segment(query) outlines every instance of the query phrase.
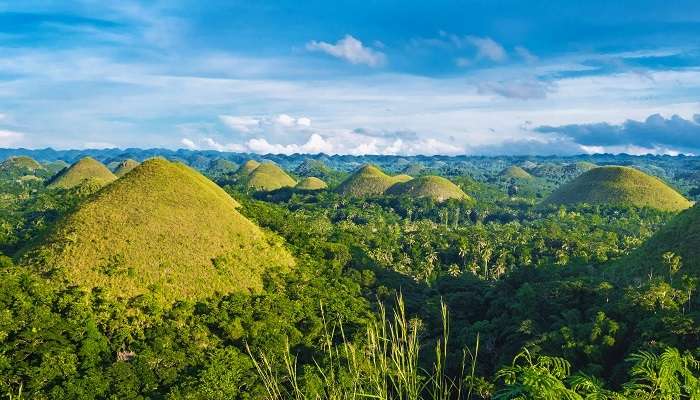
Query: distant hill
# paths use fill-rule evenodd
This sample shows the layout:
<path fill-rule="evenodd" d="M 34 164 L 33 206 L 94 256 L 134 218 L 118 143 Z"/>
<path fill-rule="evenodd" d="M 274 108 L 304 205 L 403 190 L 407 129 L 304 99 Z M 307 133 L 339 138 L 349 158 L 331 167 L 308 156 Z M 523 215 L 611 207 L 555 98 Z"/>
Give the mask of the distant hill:
<path fill-rule="evenodd" d="M 17 172 L 32 173 L 38 170 L 44 170 L 45 168 L 39 163 L 30 157 L 24 156 L 18 156 L 16 157 L 12 157 L 5 160 L 0 163 L 0 172 L 6 172 L 11 170 Z"/>
<path fill-rule="evenodd" d="M 696 205 L 684 211 L 675 217 L 628 257 L 622 260 L 625 275 L 635 275 L 639 277 L 645 277 L 652 271 L 661 274 L 668 274 L 668 270 L 664 266 L 661 255 L 667 252 L 671 252 L 681 257 L 684 270 L 696 276 L 700 273 L 700 205 Z"/>
<path fill-rule="evenodd" d="M 263 191 L 269 191 L 285 187 L 292 187 L 296 185 L 296 181 L 277 165 L 270 163 L 262 163 L 249 174 L 246 180 L 246 186 L 251 189 Z"/>
<path fill-rule="evenodd" d="M 273 240 L 238 212 L 239 205 L 225 191 L 196 171 L 182 164 L 151 158 L 120 179 L 99 191 L 58 223 L 39 246 L 25 253 L 23 264 L 58 267 L 68 280 L 84 287 L 103 287 L 116 296 L 130 297 L 144 293 L 153 287 L 167 302 L 184 298 L 200 298 L 221 292 L 256 290 L 261 287 L 261 275 L 268 266 L 287 268 L 293 264 L 293 258 L 278 244 L 271 244 Z"/>
<path fill-rule="evenodd" d="M 223 158 L 218 158 L 211 161 L 208 166 L 206 170 L 208 173 L 217 176 L 233 173 L 237 171 L 239 167 L 238 164 Z"/>
<path fill-rule="evenodd" d="M 139 162 L 136 161 L 132 159 L 125 159 L 119 163 L 114 171 L 114 174 L 118 177 L 120 177 L 124 175 L 139 165 Z"/>
<path fill-rule="evenodd" d="M 667 211 L 679 211 L 690 207 L 691 203 L 681 195 L 659 179 L 646 174 L 633 168 L 617 166 L 607 166 L 592 169 L 570 182 L 561 186 L 545 200 L 543 204 L 575 204 L 579 203 L 632 205 L 640 207 L 649 207 Z"/>
<path fill-rule="evenodd" d="M 510 166 L 499 173 L 499 177 L 510 179 L 519 179 L 526 180 L 533 179 L 533 176 L 526 171 L 522 168 L 518 166 Z"/>
<path fill-rule="evenodd" d="M 117 179 L 117 178 L 105 165 L 90 157 L 84 157 L 69 167 L 60 172 L 49 181 L 48 186 L 56 188 L 70 188 L 78 185 L 86 181 L 90 181 L 95 184 L 101 185 L 105 185 Z"/>
<path fill-rule="evenodd" d="M 386 174 L 374 165 L 367 164 L 356 171 L 340 184 L 336 189 L 338 193 L 349 196 L 363 196 L 383 194 L 387 189 L 396 183 L 410 179 L 410 177 L 404 176 L 398 178 L 390 176 Z"/>
<path fill-rule="evenodd" d="M 243 164 L 242 164 L 236 172 L 236 174 L 242 176 L 242 177 L 246 177 L 256 169 L 260 164 L 259 162 L 251 159 L 252 160 L 248 160 Z"/>
<path fill-rule="evenodd" d="M 327 188 L 327 184 L 322 180 L 318 178 L 314 177 L 307 177 L 298 182 L 295 188 L 301 190 L 321 190 Z"/>
<path fill-rule="evenodd" d="M 65 168 L 69 167 L 71 165 L 61 160 L 59 160 L 44 164 L 44 166 L 48 173 L 52 176 L 56 174 Z"/>
<path fill-rule="evenodd" d="M 396 183 L 387 190 L 385 194 L 407 196 L 415 198 L 424 197 L 430 197 L 437 201 L 443 201 L 449 199 L 469 199 L 469 196 L 453 183 L 447 179 L 439 176 L 421 176 L 405 182 Z"/>
<path fill-rule="evenodd" d="M 297 175 L 305 177 L 315 176 L 318 177 L 322 177 L 326 176 L 332 172 L 332 169 L 327 166 L 323 161 L 311 159 L 305 159 L 301 164 L 294 169 L 294 171 Z"/>
<path fill-rule="evenodd" d="M 424 172 L 427 169 L 423 164 L 419 163 L 412 163 L 408 165 L 402 170 L 402 173 L 411 176 L 417 176 Z"/>

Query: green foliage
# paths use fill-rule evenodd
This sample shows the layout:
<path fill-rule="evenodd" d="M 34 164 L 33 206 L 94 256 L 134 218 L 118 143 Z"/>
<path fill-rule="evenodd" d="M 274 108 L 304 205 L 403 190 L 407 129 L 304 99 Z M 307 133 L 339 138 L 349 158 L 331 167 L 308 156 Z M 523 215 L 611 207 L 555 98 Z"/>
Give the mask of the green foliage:
<path fill-rule="evenodd" d="M 314 177 L 306 177 L 300 181 L 296 184 L 295 188 L 299 190 L 320 190 L 325 189 L 329 186 L 322 180 L 318 178 Z"/>
<path fill-rule="evenodd" d="M 613 166 L 611 167 L 601 167 L 590 170 L 557 190 L 545 200 L 544 204 L 578 204 L 576 203 L 631 205 L 639 207 L 649 207 L 667 211 L 679 211 L 690 207 L 691 203 L 681 195 L 657 178 L 645 174 L 633 168 Z"/>

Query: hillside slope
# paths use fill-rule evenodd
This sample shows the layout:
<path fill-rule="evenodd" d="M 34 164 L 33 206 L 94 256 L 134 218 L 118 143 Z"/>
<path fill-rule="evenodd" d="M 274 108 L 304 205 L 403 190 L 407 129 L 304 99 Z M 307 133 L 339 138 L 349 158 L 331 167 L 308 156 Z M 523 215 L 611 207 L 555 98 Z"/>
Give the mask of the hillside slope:
<path fill-rule="evenodd" d="M 264 191 L 269 191 L 285 187 L 292 187 L 296 185 L 296 181 L 277 165 L 270 163 L 262 163 L 249 174 L 246 181 L 246 185 L 249 189 Z"/>
<path fill-rule="evenodd" d="M 288 267 L 294 263 L 288 252 L 237 211 L 238 204 L 226 192 L 196 171 L 184 165 L 158 158 L 146 161 L 119 180 L 101 190 L 57 224 L 44 243 L 24 254 L 23 262 L 29 265 L 58 267 L 70 281 L 87 288 L 99 286 L 118 296 L 131 297 L 155 288 L 161 297 L 169 301 L 184 298 L 201 298 L 215 293 L 260 289 L 261 275 L 267 267 Z"/>
<path fill-rule="evenodd" d="M 107 185 L 118 178 L 102 163 L 90 157 L 84 157 L 69 167 L 60 172 L 49 181 L 48 186 L 55 188 L 71 188 L 89 180 L 93 183 L 100 185 Z"/>
<path fill-rule="evenodd" d="M 612 166 L 593 168 L 559 188 L 546 199 L 542 204 L 579 204 L 577 203 L 631 205 L 639 207 L 649 207 L 665 211 L 679 211 L 690 207 L 691 203 L 681 195 L 657 178 L 630 167 Z"/>
<path fill-rule="evenodd" d="M 396 183 L 387 190 L 386 194 L 402 196 L 407 196 L 415 198 L 424 197 L 429 197 L 440 202 L 449 199 L 467 199 L 470 197 L 453 183 L 447 179 L 439 176 L 421 176 L 405 182 Z"/>
<path fill-rule="evenodd" d="M 396 183 L 405 181 L 411 178 L 406 175 L 397 177 L 393 177 L 386 174 L 374 165 L 367 164 L 362 167 L 343 181 L 336 189 L 336 192 L 348 196 L 359 196 L 378 195 L 382 194 L 389 188 Z"/>

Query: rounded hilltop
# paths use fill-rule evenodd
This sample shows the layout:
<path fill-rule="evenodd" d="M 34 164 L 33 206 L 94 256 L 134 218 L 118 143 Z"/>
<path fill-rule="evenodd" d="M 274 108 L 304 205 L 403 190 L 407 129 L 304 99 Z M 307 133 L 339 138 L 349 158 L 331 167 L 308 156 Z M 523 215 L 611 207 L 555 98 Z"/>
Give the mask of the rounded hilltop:
<path fill-rule="evenodd" d="M 157 158 L 147 160 L 120 179 L 102 189 L 60 221 L 38 246 L 23 252 L 22 262 L 27 265 L 47 265 L 60 270 L 69 281 L 86 288 L 101 287 L 116 296 L 131 297 L 145 293 L 154 287 L 160 297 L 168 301 L 185 298 L 200 298 L 220 293 L 261 289 L 261 276 L 267 267 L 287 268 L 295 263 L 287 251 L 237 211 L 238 204 L 225 191 L 198 172 L 182 164 Z"/>
<path fill-rule="evenodd" d="M 260 162 L 250 159 L 252 160 L 247 160 L 245 163 L 240 166 L 236 172 L 237 175 L 244 176 L 244 177 L 250 175 L 256 168 L 260 166 Z"/>
<path fill-rule="evenodd" d="M 132 159 L 125 159 L 119 163 L 114 171 L 115 176 L 120 177 L 121 177 L 132 170 L 140 164 L 136 161 Z"/>
<path fill-rule="evenodd" d="M 322 180 L 318 178 L 314 177 L 307 177 L 298 182 L 295 188 L 301 190 L 307 190 L 311 191 L 316 190 L 322 190 L 327 188 L 327 184 Z"/>
<path fill-rule="evenodd" d="M 386 194 L 402 196 L 407 196 L 415 198 L 428 197 L 440 202 L 449 199 L 467 199 L 471 198 L 456 185 L 449 180 L 443 177 L 431 175 L 418 177 L 405 182 L 396 183 L 387 190 Z"/>
<path fill-rule="evenodd" d="M 32 173 L 38 170 L 44 170 L 45 168 L 38 162 L 32 158 L 27 156 L 14 156 L 16 157 L 11 157 L 5 160 L 0 163 L 0 171 L 20 171 Z"/>
<path fill-rule="evenodd" d="M 659 179 L 632 168 L 619 166 L 607 166 L 591 169 L 555 191 L 542 203 L 544 204 L 562 204 L 569 205 L 581 203 L 596 204 L 630 205 L 640 207 L 648 207 L 666 211 L 679 211 L 690 207 L 691 203 L 680 194 Z"/>
<path fill-rule="evenodd" d="M 368 163 L 360 168 L 347 178 L 336 188 L 336 192 L 343 195 L 350 196 L 366 196 L 383 194 L 386 190 L 396 183 L 405 181 L 412 178 L 406 175 L 395 177 L 389 176 L 377 167 Z"/>
<path fill-rule="evenodd" d="M 533 179 L 533 176 L 522 168 L 518 166 L 511 166 L 506 168 L 499 173 L 499 177 L 510 179 L 519 179 L 524 180 Z"/>
<path fill-rule="evenodd" d="M 102 163 L 90 157 L 84 157 L 69 167 L 61 171 L 49 181 L 48 186 L 54 188 L 60 188 L 67 189 L 81 184 L 87 181 L 102 186 L 107 185 L 118 178 Z"/>
<path fill-rule="evenodd" d="M 250 189 L 261 191 L 270 191 L 286 187 L 292 187 L 296 185 L 296 181 L 288 175 L 285 171 L 275 164 L 266 162 L 261 164 L 250 173 L 247 178 L 245 184 Z"/>

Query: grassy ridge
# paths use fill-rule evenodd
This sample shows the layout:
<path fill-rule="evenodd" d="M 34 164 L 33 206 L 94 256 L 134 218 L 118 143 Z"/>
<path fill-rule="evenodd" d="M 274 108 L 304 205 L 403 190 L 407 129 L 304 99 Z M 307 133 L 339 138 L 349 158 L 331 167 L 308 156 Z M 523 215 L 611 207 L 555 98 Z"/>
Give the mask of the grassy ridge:
<path fill-rule="evenodd" d="M 296 181 L 287 174 L 286 172 L 276 165 L 271 163 L 262 163 L 249 174 L 246 183 L 247 187 L 254 190 L 269 191 L 285 187 L 292 187 L 296 185 Z"/>
<path fill-rule="evenodd" d="M 251 174 L 254 170 L 260 166 L 260 162 L 253 160 L 249 160 L 244 163 L 244 164 L 240 166 L 236 173 L 237 174 L 241 176 L 247 176 Z"/>
<path fill-rule="evenodd" d="M 293 265 L 293 259 L 282 247 L 236 210 L 239 205 L 225 192 L 211 181 L 187 166 L 162 159 L 152 159 L 145 162 L 111 185 L 106 187 L 60 222 L 44 244 L 26 255 L 23 262 L 30 264 L 39 263 L 60 268 L 69 280 L 85 287 L 103 287 L 115 295 L 129 297 L 141 294 L 154 287 L 166 301 L 182 298 L 199 298 L 219 292 L 223 293 L 242 290 L 258 290 L 261 286 L 261 275 L 267 267 L 287 267 Z"/>
<path fill-rule="evenodd" d="M 5 160 L 0 163 L 0 171 L 22 171 L 33 172 L 37 170 L 43 170 L 44 168 L 42 165 L 30 157 L 24 156 L 18 156 L 16 157 L 12 157 Z"/>
<path fill-rule="evenodd" d="M 411 178 L 406 175 L 395 177 L 389 176 L 375 166 L 369 164 L 362 167 L 340 184 L 336 189 L 338 193 L 349 196 L 359 196 L 378 195 L 382 194 L 393 185 L 398 182 L 403 182 Z"/>
<path fill-rule="evenodd" d="M 107 185 L 118 178 L 102 163 L 90 157 L 85 157 L 57 174 L 48 184 L 49 187 L 58 188 L 70 188 L 78 185 L 88 180 L 96 184 L 103 185 Z"/>
<path fill-rule="evenodd" d="M 504 178 L 523 179 L 533 179 L 533 176 L 526 171 L 522 168 L 518 166 L 511 166 L 500 172 L 499 176 Z"/>
<path fill-rule="evenodd" d="M 631 205 L 639 207 L 649 207 L 665 211 L 679 211 L 690 207 L 691 203 L 681 195 L 657 178 L 630 167 L 611 166 L 594 168 L 556 190 L 545 200 L 543 204 L 576 204 L 580 203 L 597 204 L 608 204 Z"/>
<path fill-rule="evenodd" d="M 114 173 L 117 177 L 121 177 L 139 165 L 140 164 L 136 161 L 132 159 L 127 159 L 120 162 L 114 172 Z"/>
<path fill-rule="evenodd" d="M 314 177 L 307 177 L 298 182 L 295 188 L 301 190 L 321 190 L 327 188 L 327 184 L 322 180 L 318 178 Z"/>
<path fill-rule="evenodd" d="M 437 176 L 421 176 L 405 182 L 396 183 L 387 190 L 386 194 L 402 196 L 407 196 L 415 198 L 420 197 L 430 197 L 437 201 L 443 201 L 449 199 L 467 199 L 470 197 L 453 183 L 445 178 Z"/>

